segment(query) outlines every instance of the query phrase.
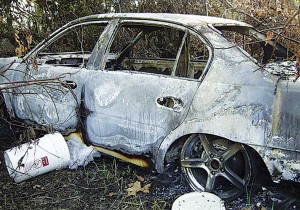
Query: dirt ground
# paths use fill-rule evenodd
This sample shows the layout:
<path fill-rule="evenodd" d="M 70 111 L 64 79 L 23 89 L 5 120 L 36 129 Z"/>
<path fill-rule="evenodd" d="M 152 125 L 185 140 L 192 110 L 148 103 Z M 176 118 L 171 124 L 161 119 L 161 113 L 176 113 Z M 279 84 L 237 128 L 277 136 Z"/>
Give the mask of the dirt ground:
<path fill-rule="evenodd" d="M 11 209 L 100 209 L 158 209 L 171 209 L 172 204 L 177 197 L 191 191 L 191 190 L 181 175 L 178 167 L 174 167 L 169 173 L 159 175 L 117 160 L 103 156 L 97 159 L 84 168 L 82 167 L 75 170 L 66 169 L 58 171 L 53 171 L 20 183 L 15 183 L 9 176 L 6 167 L 3 155 L 4 151 L 17 145 L 17 144 L 5 122 L 0 121 L 0 169 L 1 173 L 0 180 L 0 209 L 6 210 Z M 255 195 L 247 195 L 234 201 L 225 203 L 227 209 L 254 209 L 258 210 L 271 209 L 300 209 L 300 188 L 299 183 L 289 182 L 269 186 Z M 129 185 L 137 181 L 140 182 L 142 187 L 148 184 L 149 188 L 149 192 L 139 192 L 134 196 L 129 196 L 128 191 Z"/>

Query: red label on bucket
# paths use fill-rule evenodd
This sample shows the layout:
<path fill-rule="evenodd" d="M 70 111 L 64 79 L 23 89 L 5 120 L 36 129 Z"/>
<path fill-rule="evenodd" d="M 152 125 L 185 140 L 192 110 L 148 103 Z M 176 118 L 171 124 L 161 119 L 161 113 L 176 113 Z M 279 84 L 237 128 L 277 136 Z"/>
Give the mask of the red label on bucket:
<path fill-rule="evenodd" d="M 48 165 L 49 165 L 48 157 L 46 156 L 41 158 L 42 160 L 43 167 L 44 167 Z"/>
<path fill-rule="evenodd" d="M 28 163 L 26 163 L 25 168 L 25 172 L 26 172 L 38 169 L 42 167 L 44 167 L 48 165 L 49 165 L 48 157 L 46 156 Z"/>

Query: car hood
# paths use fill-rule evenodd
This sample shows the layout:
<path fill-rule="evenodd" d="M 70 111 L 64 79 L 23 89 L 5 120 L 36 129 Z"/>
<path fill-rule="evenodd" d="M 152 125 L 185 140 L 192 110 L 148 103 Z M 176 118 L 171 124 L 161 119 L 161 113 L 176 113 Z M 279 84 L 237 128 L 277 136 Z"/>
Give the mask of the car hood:
<path fill-rule="evenodd" d="M 21 59 L 17 57 L 10 57 L 6 58 L 0 58 L 0 72 L 2 72 L 8 69 L 12 63 L 17 62 L 19 62 Z"/>

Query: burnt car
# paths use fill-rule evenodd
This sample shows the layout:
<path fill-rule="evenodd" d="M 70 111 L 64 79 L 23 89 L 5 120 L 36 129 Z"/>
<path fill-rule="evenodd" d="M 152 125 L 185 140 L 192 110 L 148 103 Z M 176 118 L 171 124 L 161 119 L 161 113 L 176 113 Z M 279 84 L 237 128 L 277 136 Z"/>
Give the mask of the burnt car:
<path fill-rule="evenodd" d="M 213 17 L 175 14 L 101 14 L 80 18 L 70 22 L 53 33 L 22 58 L 6 58 L 0 59 L 2 93 L 8 112 L 15 117 L 70 136 L 82 134 L 85 141 L 93 145 L 100 151 L 140 166 L 152 168 L 161 173 L 165 171 L 166 166 L 174 162 L 180 162 L 182 171 L 193 190 L 213 192 L 224 199 L 232 199 L 242 194 L 251 185 L 260 180 L 264 168 L 275 179 L 298 180 L 300 167 L 300 114 L 299 109 L 300 85 L 295 75 L 297 70 L 293 62 L 279 63 L 291 54 L 281 45 L 272 41 L 265 42 L 266 37 L 250 25 L 238 21 Z M 269 59 L 277 62 L 263 66 L 257 63 L 266 63 Z M 262 58 L 259 62 L 254 56 Z M 251 38 L 251 43 L 251 47 L 247 44 Z"/>

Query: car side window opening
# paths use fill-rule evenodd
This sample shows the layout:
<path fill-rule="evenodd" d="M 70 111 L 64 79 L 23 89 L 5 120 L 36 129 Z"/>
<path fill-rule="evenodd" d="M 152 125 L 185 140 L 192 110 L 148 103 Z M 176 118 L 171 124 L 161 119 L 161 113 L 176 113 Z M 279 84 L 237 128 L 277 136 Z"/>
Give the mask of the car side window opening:
<path fill-rule="evenodd" d="M 258 63 L 265 64 L 269 62 L 276 61 L 280 61 L 288 59 L 293 56 L 293 53 L 289 51 L 283 46 L 279 43 L 276 43 L 272 41 L 266 43 L 266 36 L 258 31 L 250 27 L 234 26 L 222 26 L 214 25 L 214 27 L 222 33 L 224 37 L 235 45 L 239 46 L 241 48 L 253 57 Z"/>
<path fill-rule="evenodd" d="M 84 66 L 87 62 L 95 45 L 106 26 L 102 23 L 101 24 L 91 23 L 92 24 L 79 25 L 70 29 L 66 31 L 52 43 L 40 51 L 37 56 L 39 65 L 44 63 L 56 65 L 61 66 L 73 66 L 75 67 Z"/>
<path fill-rule="evenodd" d="M 156 26 L 126 25 L 122 25 L 117 31 L 111 44 L 109 52 L 108 60 L 106 64 L 106 69 L 111 70 L 127 70 L 166 75 L 182 77 L 194 78 L 198 79 L 202 73 L 206 65 L 209 55 L 208 50 L 198 37 L 192 34 L 190 34 L 188 30 L 181 30 L 169 27 Z"/>

